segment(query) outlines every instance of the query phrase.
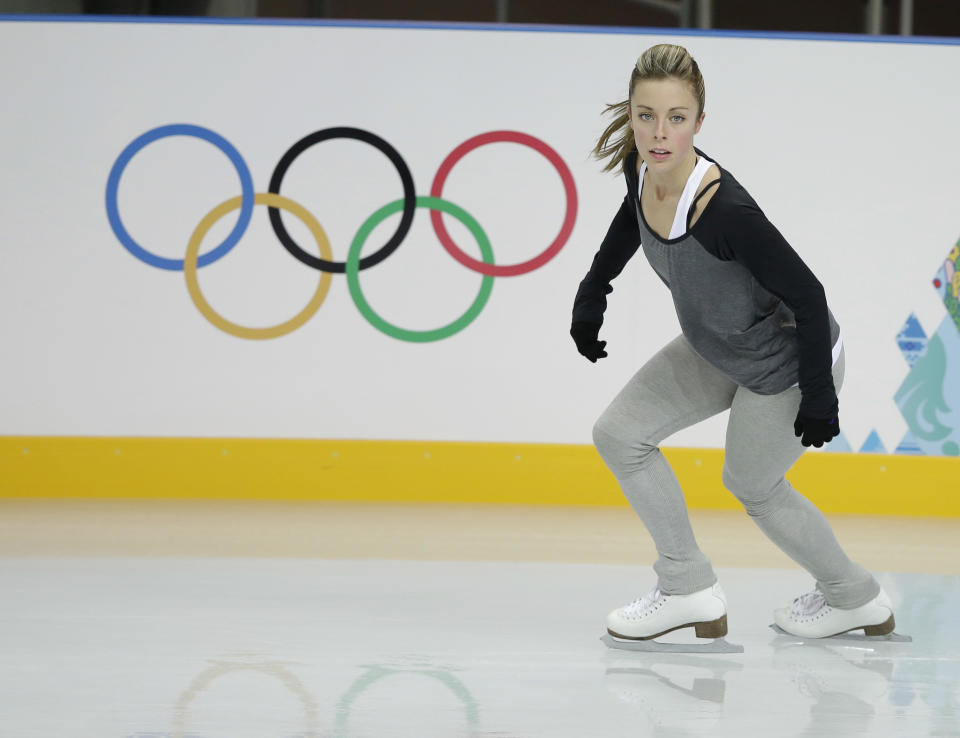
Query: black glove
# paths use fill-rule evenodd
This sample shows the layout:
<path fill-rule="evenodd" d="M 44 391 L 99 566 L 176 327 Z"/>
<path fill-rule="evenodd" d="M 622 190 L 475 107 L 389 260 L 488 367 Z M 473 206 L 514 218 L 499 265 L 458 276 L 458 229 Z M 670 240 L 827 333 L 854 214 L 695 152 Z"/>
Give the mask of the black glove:
<path fill-rule="evenodd" d="M 819 448 L 837 436 L 840 432 L 838 416 L 836 415 L 828 419 L 811 418 L 798 414 L 794 424 L 795 435 L 801 438 L 802 446 L 808 446 L 812 445 Z"/>
<path fill-rule="evenodd" d="M 594 363 L 600 358 L 605 358 L 608 354 L 604 349 L 607 341 L 599 341 L 598 336 L 600 324 L 578 321 L 574 321 L 571 326 L 570 333 L 577 346 L 578 352 Z"/>

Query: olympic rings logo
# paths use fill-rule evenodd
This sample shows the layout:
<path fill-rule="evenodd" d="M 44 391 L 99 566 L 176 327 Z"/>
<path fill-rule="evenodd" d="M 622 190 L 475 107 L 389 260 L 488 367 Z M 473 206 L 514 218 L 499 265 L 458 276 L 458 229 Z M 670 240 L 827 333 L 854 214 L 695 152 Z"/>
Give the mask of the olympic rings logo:
<path fill-rule="evenodd" d="M 334 272 L 345 274 L 350 295 L 362 316 L 373 326 L 388 336 L 411 342 L 429 342 L 447 338 L 466 328 L 480 313 L 490 297 L 494 277 L 523 275 L 545 265 L 560 251 L 570 237 L 577 214 L 578 198 L 572 173 L 557 152 L 540 139 L 524 133 L 505 130 L 485 132 L 462 142 L 444 159 L 434 177 L 429 196 L 416 195 L 412 175 L 403 158 L 387 141 L 368 131 L 349 127 L 326 128 L 309 134 L 290 147 L 273 170 L 267 193 L 255 193 L 251 173 L 237 149 L 215 131 L 196 125 L 174 124 L 157 127 L 134 139 L 119 155 L 109 173 L 106 190 L 106 207 L 110 228 L 127 251 L 145 263 L 160 269 L 183 272 L 191 299 L 204 318 L 222 331 L 241 338 L 266 339 L 282 336 L 304 325 L 319 309 L 328 294 Z M 496 264 L 490 240 L 478 222 L 459 205 L 443 198 L 443 187 L 452 168 L 466 155 L 483 145 L 505 141 L 528 146 L 546 158 L 558 172 L 565 192 L 566 211 L 558 234 L 545 250 L 525 262 L 505 265 Z M 189 239 L 183 259 L 161 258 L 142 247 L 128 232 L 120 216 L 118 206 L 118 189 L 124 170 L 135 155 L 153 141 L 172 136 L 190 136 L 211 143 L 229 158 L 239 177 L 241 194 L 214 207 L 198 224 Z M 327 235 L 315 217 L 300 204 L 280 194 L 283 179 L 291 164 L 305 151 L 320 142 L 344 138 L 369 144 L 388 157 L 401 178 L 403 197 L 384 205 L 364 220 L 350 244 L 346 261 L 335 262 Z M 482 275 L 480 290 L 465 314 L 446 325 L 433 330 L 413 330 L 399 327 L 382 318 L 367 301 L 360 284 L 359 273 L 385 260 L 400 246 L 410 229 L 416 209 L 429 209 L 431 224 L 443 248 L 460 264 Z M 269 327 L 247 327 L 231 322 L 215 311 L 200 290 L 197 270 L 222 258 L 239 242 L 248 227 L 255 205 L 266 205 L 272 230 L 283 247 L 300 262 L 320 272 L 317 288 L 306 307 L 288 321 Z M 482 260 L 473 259 L 454 242 L 441 219 L 444 212 L 464 224 L 478 244 Z M 283 209 L 305 223 L 319 250 L 320 258 L 306 251 L 289 235 L 280 216 Z M 199 253 L 204 237 L 218 221 L 233 210 L 239 210 L 238 222 L 220 244 L 203 254 Z M 401 213 L 400 222 L 388 240 L 374 252 L 361 258 L 363 247 L 376 226 L 395 213 Z"/>
<path fill-rule="evenodd" d="M 289 668 L 289 663 L 254 659 L 237 660 L 217 660 L 196 677 L 181 695 L 174 708 L 174 720 L 172 738 L 184 738 L 187 734 L 188 712 L 196 698 L 221 677 L 239 672 L 256 672 L 276 679 L 288 689 L 301 703 L 304 713 L 306 732 L 304 738 L 318 736 L 318 705 L 300 680 Z M 333 734 L 336 738 L 345 738 L 351 735 L 350 722 L 354 704 L 360 696 L 378 682 L 396 676 L 415 676 L 435 680 L 448 689 L 461 702 L 469 736 L 480 735 L 480 706 L 466 685 L 456 677 L 451 667 L 426 664 L 393 666 L 377 664 L 360 666 L 367 671 L 356 679 L 336 705 L 336 722 Z"/>

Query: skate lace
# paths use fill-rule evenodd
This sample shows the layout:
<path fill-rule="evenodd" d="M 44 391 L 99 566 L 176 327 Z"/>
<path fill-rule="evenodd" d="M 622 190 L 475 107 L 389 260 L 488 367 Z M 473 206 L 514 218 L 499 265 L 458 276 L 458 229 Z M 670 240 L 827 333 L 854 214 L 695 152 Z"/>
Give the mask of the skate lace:
<path fill-rule="evenodd" d="M 791 606 L 791 613 L 797 616 L 807 616 L 816 612 L 822 608 L 826 603 L 823 593 L 818 590 L 815 590 L 798 597 L 794 600 Z"/>
<path fill-rule="evenodd" d="M 661 598 L 661 594 L 660 589 L 656 588 L 642 597 L 636 599 L 623 608 L 625 613 L 634 615 L 639 614 L 650 607 Z"/>

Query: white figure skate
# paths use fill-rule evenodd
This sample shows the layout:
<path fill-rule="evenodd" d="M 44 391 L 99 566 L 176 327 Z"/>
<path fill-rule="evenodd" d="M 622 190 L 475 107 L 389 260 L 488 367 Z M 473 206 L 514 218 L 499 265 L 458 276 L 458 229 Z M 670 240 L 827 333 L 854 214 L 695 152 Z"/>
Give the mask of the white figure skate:
<path fill-rule="evenodd" d="M 743 647 L 727 643 L 724 637 L 727 633 L 726 598 L 719 584 L 714 585 L 689 595 L 666 595 L 656 589 L 626 605 L 611 612 L 607 617 L 607 634 L 602 639 L 609 647 L 626 650 L 645 651 L 738 653 L 743 651 Z M 692 627 L 699 639 L 714 639 L 706 643 L 676 643 L 659 642 L 654 639 L 678 630 Z"/>
<path fill-rule="evenodd" d="M 775 625 L 770 626 L 778 633 L 805 639 L 837 638 L 851 640 L 911 641 L 912 638 L 894 633 L 895 621 L 892 605 L 886 593 L 882 589 L 875 598 L 862 606 L 850 609 L 835 608 L 828 604 L 822 592 L 815 590 L 796 598 L 789 607 L 775 609 L 774 614 Z M 863 629 L 864 635 L 851 633 Z"/>

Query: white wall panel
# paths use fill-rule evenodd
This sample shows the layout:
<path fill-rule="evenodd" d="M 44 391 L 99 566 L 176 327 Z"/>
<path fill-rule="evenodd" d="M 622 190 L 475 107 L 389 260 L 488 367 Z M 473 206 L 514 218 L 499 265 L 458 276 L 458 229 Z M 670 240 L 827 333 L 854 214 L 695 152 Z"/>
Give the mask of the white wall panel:
<path fill-rule="evenodd" d="M 685 44 L 699 61 L 707 82 L 707 118 L 696 144 L 736 175 L 822 280 L 846 341 L 848 380 L 841 396 L 843 428 L 855 448 L 874 427 L 892 450 L 907 427 L 892 398 L 908 370 L 894 338 L 911 311 L 931 333 L 945 313 L 930 281 L 960 232 L 958 193 L 960 100 L 952 92 L 960 58 L 958 46 L 696 36 L 449 29 L 162 23 L 0 22 L 0 82 L 4 112 L 0 159 L 0 337 L 0 434 L 157 435 L 478 440 L 588 443 L 593 420 L 638 366 L 679 331 L 668 294 L 639 255 L 615 284 L 603 336 L 611 357 L 593 366 L 579 356 L 567 334 L 573 295 L 623 195 L 622 179 L 602 173 L 588 152 L 603 126 L 602 105 L 621 98 L 635 57 L 647 46 L 666 41 Z M 283 337 L 257 342 L 228 335 L 206 321 L 188 297 L 183 272 L 160 270 L 134 258 L 118 243 L 105 213 L 107 175 L 122 149 L 147 130 L 176 122 L 210 128 L 234 145 L 250 170 L 256 192 L 266 192 L 276 162 L 295 141 L 316 130 L 343 125 L 368 130 L 392 143 L 410 167 L 418 195 L 428 195 L 437 167 L 454 147 L 477 134 L 506 128 L 538 137 L 559 153 L 573 174 L 580 204 L 572 236 L 555 259 L 527 275 L 496 278 L 488 305 L 471 325 L 451 338 L 426 344 L 399 341 L 374 329 L 353 305 L 344 275 L 335 274 L 327 301 L 306 325 Z M 200 139 L 177 137 L 158 140 L 133 157 L 119 186 L 119 210 L 133 236 L 157 255 L 182 259 L 192 229 L 213 206 L 240 193 L 239 179 L 227 157 Z M 453 169 L 444 194 L 472 214 L 489 235 L 498 264 L 525 261 L 543 249 L 559 228 L 565 204 L 559 179 L 544 157 L 516 144 L 498 143 L 475 150 Z M 329 236 L 336 259 L 343 259 L 359 226 L 373 211 L 401 195 L 399 180 L 386 158 L 362 143 L 339 139 L 310 148 L 290 167 L 281 192 L 312 211 Z M 409 328 L 430 329 L 454 319 L 468 307 L 482 280 L 443 251 L 422 208 L 396 254 L 359 275 L 366 296 L 383 317 Z M 284 321 L 305 306 L 320 276 L 285 253 L 259 205 L 243 239 L 225 258 L 199 271 L 200 286 L 213 306 L 230 320 L 258 327 Z M 722 445 L 723 418 L 680 433 L 673 445 Z M 203 251 L 223 238 L 237 218 L 235 211 L 210 232 Z M 399 216 L 392 216 L 370 238 L 384 238 Z M 467 231 L 450 227 L 458 242 L 470 243 Z M 307 230 L 290 226 L 292 235 L 306 243 Z"/>

